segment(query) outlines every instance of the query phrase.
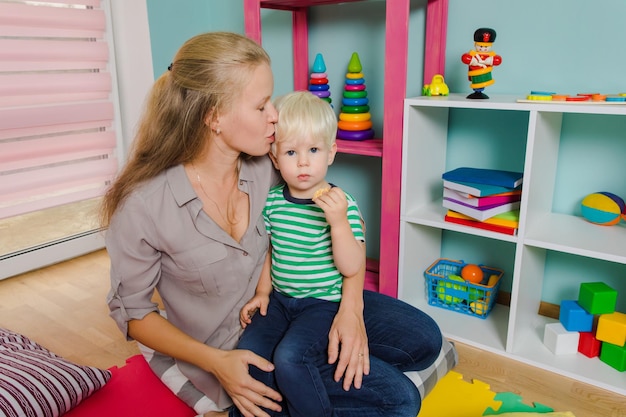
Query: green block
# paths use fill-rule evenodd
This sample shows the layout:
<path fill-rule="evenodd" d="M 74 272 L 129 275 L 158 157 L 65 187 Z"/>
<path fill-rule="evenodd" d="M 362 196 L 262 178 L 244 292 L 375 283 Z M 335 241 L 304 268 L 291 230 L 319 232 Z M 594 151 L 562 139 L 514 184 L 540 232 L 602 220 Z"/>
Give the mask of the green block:
<path fill-rule="evenodd" d="M 602 282 L 594 282 L 590 283 L 582 283 L 579 292 L 578 302 L 589 314 L 609 314 L 614 312 L 615 310 L 617 299 L 617 291 L 606 284 Z"/>
<path fill-rule="evenodd" d="M 600 355 L 600 360 L 617 370 L 622 372 L 626 370 L 626 346 L 620 346 L 605 342 L 602 342 L 601 350 Z"/>

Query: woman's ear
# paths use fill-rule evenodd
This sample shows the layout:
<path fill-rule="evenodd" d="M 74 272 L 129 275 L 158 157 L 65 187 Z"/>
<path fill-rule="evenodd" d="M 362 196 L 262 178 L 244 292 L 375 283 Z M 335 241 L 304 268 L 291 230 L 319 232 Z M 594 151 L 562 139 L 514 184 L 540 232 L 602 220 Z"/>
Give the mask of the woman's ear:
<path fill-rule="evenodd" d="M 222 133 L 219 127 L 219 118 L 212 109 L 211 111 L 209 111 L 205 117 L 204 122 L 205 125 L 210 128 L 210 130 L 218 134 Z"/>

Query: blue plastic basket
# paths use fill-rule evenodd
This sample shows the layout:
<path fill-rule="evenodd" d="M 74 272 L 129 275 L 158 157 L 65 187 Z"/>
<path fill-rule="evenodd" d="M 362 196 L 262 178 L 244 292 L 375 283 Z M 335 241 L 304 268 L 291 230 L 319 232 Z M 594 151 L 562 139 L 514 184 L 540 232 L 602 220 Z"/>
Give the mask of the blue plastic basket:
<path fill-rule="evenodd" d="M 494 306 L 503 273 L 500 269 L 479 265 L 484 274 L 483 282 L 474 284 L 463 280 L 450 279 L 449 275 L 456 275 L 460 277 L 462 268 L 467 264 L 465 262 L 441 258 L 436 261 L 424 272 L 428 302 L 431 305 L 465 314 L 483 319 L 487 318 Z"/>

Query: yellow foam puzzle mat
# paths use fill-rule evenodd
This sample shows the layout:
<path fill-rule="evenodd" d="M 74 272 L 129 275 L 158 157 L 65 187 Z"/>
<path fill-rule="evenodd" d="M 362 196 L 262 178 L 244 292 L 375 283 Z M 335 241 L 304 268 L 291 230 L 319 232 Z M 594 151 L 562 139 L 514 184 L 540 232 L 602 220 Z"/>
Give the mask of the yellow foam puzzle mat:
<path fill-rule="evenodd" d="M 491 390 L 489 385 L 479 380 L 465 381 L 462 374 L 452 371 L 442 378 L 424 400 L 418 417 L 479 417 L 493 415 L 498 415 L 502 417 L 529 417 L 533 416 L 552 417 L 576 417 L 570 412 L 553 412 L 552 408 L 538 403 L 526 404 L 519 395 L 510 392 L 496 393 Z"/>
<path fill-rule="evenodd" d="M 502 403 L 495 401 L 496 393 L 491 391 L 489 385 L 479 380 L 475 380 L 468 382 L 463 380 L 463 374 L 451 371 L 436 383 L 437 384 L 424 400 L 418 417 L 481 417 L 487 408 L 498 409 Z"/>
<path fill-rule="evenodd" d="M 565 412 L 547 412 L 543 413 L 539 412 L 515 412 L 499 414 L 500 417 L 577 417 L 571 412 L 567 411 Z"/>

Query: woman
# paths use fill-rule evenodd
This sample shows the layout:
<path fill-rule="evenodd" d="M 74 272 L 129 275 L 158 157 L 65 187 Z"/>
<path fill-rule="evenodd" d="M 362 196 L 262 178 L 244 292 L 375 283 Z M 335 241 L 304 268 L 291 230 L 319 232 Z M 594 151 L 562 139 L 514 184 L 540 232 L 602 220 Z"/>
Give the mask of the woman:
<path fill-rule="evenodd" d="M 105 241 L 111 260 L 111 288 L 108 298 L 111 315 L 125 335 L 155 350 L 158 358 L 176 361 L 174 368 L 189 380 L 177 393 L 199 413 L 209 416 L 254 416 L 287 415 L 279 391 L 252 378 L 247 371 L 250 364 L 271 374 L 274 368 L 270 360 L 236 347 L 242 331 L 238 312 L 253 295 L 269 244 L 261 214 L 269 189 L 279 179 L 268 156 L 278 115 L 270 100 L 274 88 L 269 56 L 259 45 L 241 35 L 221 32 L 198 35 L 182 45 L 169 69 L 155 82 L 127 164 L 106 194 L 102 209 L 103 224 L 109 227 Z M 333 416 L 415 416 L 420 406 L 419 393 L 402 371 L 426 368 L 436 359 L 442 343 L 438 327 L 428 316 L 394 299 L 369 292 L 363 292 L 363 277 L 343 289 L 342 300 L 330 331 L 328 354 L 319 360 L 320 371 L 325 377 L 325 389 L 333 406 Z M 153 298 L 156 290 L 161 297 L 168 318 L 161 315 Z M 150 364 L 157 372 L 163 361 L 151 360 Z"/>

